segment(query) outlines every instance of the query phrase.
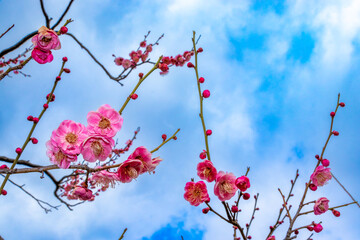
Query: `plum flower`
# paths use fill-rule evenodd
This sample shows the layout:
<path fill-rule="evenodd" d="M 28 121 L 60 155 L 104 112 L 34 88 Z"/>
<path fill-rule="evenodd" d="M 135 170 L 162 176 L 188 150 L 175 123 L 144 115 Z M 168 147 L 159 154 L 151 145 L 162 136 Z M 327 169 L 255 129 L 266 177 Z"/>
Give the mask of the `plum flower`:
<path fill-rule="evenodd" d="M 163 159 L 159 158 L 161 157 L 155 157 L 157 158 L 153 158 L 152 161 L 151 165 L 149 165 L 148 170 L 148 172 L 151 172 L 155 170 L 155 169 L 160 163 Z"/>
<path fill-rule="evenodd" d="M 66 169 L 70 167 L 71 162 L 75 162 L 77 159 L 77 155 L 73 155 L 65 154 L 61 149 L 61 148 L 56 145 L 53 144 L 51 140 L 50 140 L 46 142 L 47 151 L 47 155 L 50 159 L 51 162 L 57 165 L 61 168 Z"/>
<path fill-rule="evenodd" d="M 315 184 L 317 186 L 322 186 L 326 184 L 328 180 L 329 181 L 332 178 L 330 170 L 332 169 L 328 168 L 325 168 L 322 166 L 318 166 L 314 172 L 311 176 L 310 178 L 314 185 Z"/>
<path fill-rule="evenodd" d="M 206 201 L 209 201 L 210 199 L 207 191 L 206 184 L 202 181 L 200 181 L 196 183 L 192 182 L 187 182 L 185 188 L 185 192 L 184 196 L 185 200 L 189 202 L 191 205 L 196 206 L 197 206 Z"/>
<path fill-rule="evenodd" d="M 52 132 L 51 140 L 53 144 L 59 146 L 64 153 L 70 155 L 75 155 L 80 153 L 80 146 L 84 140 L 88 137 L 87 132 L 85 126 L 80 123 L 77 123 L 71 120 L 64 120 L 57 129 Z"/>
<path fill-rule="evenodd" d="M 329 201 L 327 198 L 323 197 L 322 197 L 317 200 L 316 201 L 314 207 L 314 213 L 315 215 L 319 215 L 324 213 L 328 210 L 329 206 L 328 205 Z"/>
<path fill-rule="evenodd" d="M 81 153 L 83 156 L 84 160 L 88 161 L 89 162 L 95 162 L 96 160 L 105 161 L 109 156 L 115 144 L 115 141 L 111 138 L 105 136 L 99 135 L 94 135 L 89 137 L 85 140 L 84 141 L 81 146 Z"/>
<path fill-rule="evenodd" d="M 199 163 L 197 166 L 197 174 L 200 178 L 209 182 L 211 182 L 215 180 L 216 179 L 217 171 L 215 167 L 213 166 L 212 162 L 208 160 L 204 160 L 204 161 Z"/>
<path fill-rule="evenodd" d="M 32 58 L 37 62 L 40 64 L 44 64 L 52 61 L 53 60 L 53 56 L 51 51 L 44 51 L 40 49 L 40 48 L 36 46 L 31 53 Z"/>
<path fill-rule="evenodd" d="M 103 170 L 101 171 L 95 172 L 89 180 L 90 184 L 94 186 L 100 186 L 103 191 L 110 187 L 114 188 L 116 184 L 116 181 L 119 181 L 119 177 L 118 177 L 117 173 L 113 172 L 105 171 L 107 170 Z"/>
<path fill-rule="evenodd" d="M 102 135 L 106 135 L 108 137 L 114 137 L 119 130 L 121 129 L 123 121 L 123 119 L 119 113 L 114 109 L 109 106 L 110 105 L 105 104 L 100 107 L 96 112 L 92 111 L 88 113 L 87 117 L 88 127 L 87 127 L 89 132 Z"/>
<path fill-rule="evenodd" d="M 153 162 L 152 163 L 152 158 L 151 154 L 145 147 L 141 146 L 141 147 L 136 148 L 134 152 L 127 158 L 130 159 L 137 159 L 141 161 L 143 165 L 143 167 L 140 173 L 141 174 L 148 171 L 151 171 L 152 166 Z"/>
<path fill-rule="evenodd" d="M 35 47 L 37 47 L 43 51 L 49 51 L 52 49 L 57 50 L 61 48 L 61 46 L 57 33 L 53 30 L 46 28 L 48 27 L 43 26 L 38 30 L 38 34 L 33 37 L 32 40 L 31 40 Z"/>
<path fill-rule="evenodd" d="M 217 174 L 216 178 L 216 182 L 214 188 L 214 192 L 217 197 L 222 201 L 228 200 L 232 198 L 235 194 L 237 190 L 237 188 L 235 184 L 236 178 L 232 173 L 225 173 L 221 171 Z"/>
<path fill-rule="evenodd" d="M 238 178 L 237 178 L 235 183 L 236 185 L 240 190 L 240 191 L 245 192 L 250 186 L 250 182 L 248 177 L 246 176 L 242 176 Z"/>
<path fill-rule="evenodd" d="M 140 174 L 142 172 L 143 164 L 140 160 L 136 159 L 128 159 L 121 164 L 117 171 L 118 176 L 120 181 L 124 183 L 127 183 L 132 181 L 132 180 L 137 178 Z"/>

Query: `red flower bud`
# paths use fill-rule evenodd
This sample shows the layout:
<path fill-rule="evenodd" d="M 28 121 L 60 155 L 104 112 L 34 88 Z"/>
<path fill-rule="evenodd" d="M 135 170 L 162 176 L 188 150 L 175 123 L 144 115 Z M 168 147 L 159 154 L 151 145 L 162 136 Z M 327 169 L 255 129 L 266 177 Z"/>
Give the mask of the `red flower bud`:
<path fill-rule="evenodd" d="M 207 214 L 209 212 L 210 208 L 205 208 L 201 210 L 203 211 L 202 212 L 205 214 Z"/>
<path fill-rule="evenodd" d="M 202 94 L 202 95 L 204 98 L 208 98 L 210 95 L 210 91 L 208 90 L 204 90 Z"/>
<path fill-rule="evenodd" d="M 335 112 L 331 112 L 330 115 L 332 117 L 336 116 L 335 115 Z"/>
<path fill-rule="evenodd" d="M 309 231 L 313 231 L 313 227 L 311 226 L 307 226 L 307 228 Z"/>
<path fill-rule="evenodd" d="M 62 58 L 62 60 L 63 62 L 67 62 L 68 60 L 68 58 L 66 56 Z"/>
<path fill-rule="evenodd" d="M 36 117 L 34 117 L 33 120 L 34 123 L 38 123 L 39 121 L 40 120 Z"/>
<path fill-rule="evenodd" d="M 56 81 L 60 81 L 61 79 L 60 75 L 59 77 L 58 75 L 56 78 Z"/>
<path fill-rule="evenodd" d="M 55 96 L 53 93 L 50 100 L 50 102 L 53 102 L 55 100 Z M 48 95 L 47 93 L 46 99 L 49 100 L 50 92 Z"/>
<path fill-rule="evenodd" d="M 244 193 L 243 198 L 244 200 L 248 200 L 250 198 L 250 194 L 248 193 Z"/>
<path fill-rule="evenodd" d="M 204 151 L 200 153 L 200 156 L 199 154 L 200 159 L 205 159 L 206 157 L 206 152 L 204 149 Z"/>
<path fill-rule="evenodd" d="M 189 68 L 193 68 L 194 67 L 193 63 L 189 62 L 187 64 L 188 69 Z"/>
<path fill-rule="evenodd" d="M 231 208 L 231 211 L 234 213 L 238 212 L 238 207 L 235 205 L 234 204 Z"/>
<path fill-rule="evenodd" d="M 342 102 L 339 104 L 341 107 L 345 107 L 345 104 L 346 103 Z"/>
<path fill-rule="evenodd" d="M 47 103 L 46 102 L 43 106 L 44 109 L 47 109 L 49 107 Z"/>
<path fill-rule="evenodd" d="M 65 68 L 62 70 L 66 73 L 70 73 L 70 69 L 66 68 Z"/>
<path fill-rule="evenodd" d="M 327 159 L 323 159 L 321 162 L 324 167 L 328 167 L 330 165 L 330 161 Z"/>
<path fill-rule="evenodd" d="M 315 191 L 317 190 L 317 186 L 315 184 L 311 183 L 309 186 L 310 190 Z"/>
<path fill-rule="evenodd" d="M 8 168 L 7 165 L 2 165 L 1 164 L 0 169 L 7 169 Z"/>
<path fill-rule="evenodd" d="M 336 136 L 340 135 L 339 134 L 339 132 L 337 131 L 332 131 L 332 134 Z"/>
<path fill-rule="evenodd" d="M 22 153 L 22 149 L 20 148 L 16 148 L 15 152 L 18 154 L 21 154 Z"/>
<path fill-rule="evenodd" d="M 60 33 L 62 34 L 66 34 L 68 32 L 68 28 L 66 26 L 62 26 L 60 29 Z"/>
<path fill-rule="evenodd" d="M 166 134 L 162 134 L 162 138 L 164 142 L 167 138 L 167 135 Z"/>
<path fill-rule="evenodd" d="M 212 134 L 212 130 L 211 129 L 207 129 L 209 130 L 206 130 L 206 135 L 209 136 Z"/>
<path fill-rule="evenodd" d="M 27 118 L 28 121 L 33 121 L 33 116 L 29 115 Z"/>
<path fill-rule="evenodd" d="M 7 195 L 7 191 L 3 189 L 1 192 L 1 195 Z"/>
<path fill-rule="evenodd" d="M 314 229 L 315 232 L 318 233 L 322 231 L 323 229 L 322 225 L 320 224 L 315 224 L 313 229 Z"/>
<path fill-rule="evenodd" d="M 334 209 L 333 211 L 332 209 L 332 212 L 335 217 L 339 217 L 340 216 L 340 212 Z"/>
<path fill-rule="evenodd" d="M 138 95 L 135 93 L 131 95 L 131 98 L 134 100 L 138 98 Z"/>
<path fill-rule="evenodd" d="M 200 47 L 197 51 L 199 53 L 203 52 L 203 48 Z"/>
<path fill-rule="evenodd" d="M 39 141 L 35 138 L 31 138 L 31 140 L 33 144 L 37 144 L 38 142 Z"/>
<path fill-rule="evenodd" d="M 202 77 L 199 78 L 199 83 L 204 83 L 205 79 Z"/>
<path fill-rule="evenodd" d="M 142 73 L 140 73 L 138 74 L 139 78 L 142 78 L 144 74 Z"/>

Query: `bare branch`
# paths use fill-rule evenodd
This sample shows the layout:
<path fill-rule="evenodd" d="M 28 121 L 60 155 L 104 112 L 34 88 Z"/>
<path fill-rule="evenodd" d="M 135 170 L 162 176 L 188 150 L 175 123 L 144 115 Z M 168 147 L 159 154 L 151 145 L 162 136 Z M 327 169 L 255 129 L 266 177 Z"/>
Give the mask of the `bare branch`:
<path fill-rule="evenodd" d="M 0 38 L 2 38 L 6 33 L 12 29 L 15 25 L 13 24 L 12 26 L 8 28 L 5 32 L 0 35 Z"/>
<path fill-rule="evenodd" d="M 41 9 L 45 18 L 46 26 L 48 28 L 50 28 L 50 20 L 46 12 L 44 5 L 43 0 L 40 0 Z"/>

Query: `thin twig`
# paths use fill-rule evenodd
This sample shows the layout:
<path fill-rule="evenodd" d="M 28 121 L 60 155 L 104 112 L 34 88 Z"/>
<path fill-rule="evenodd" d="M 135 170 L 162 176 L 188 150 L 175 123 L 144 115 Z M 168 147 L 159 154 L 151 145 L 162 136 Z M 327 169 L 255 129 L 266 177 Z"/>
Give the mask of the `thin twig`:
<path fill-rule="evenodd" d="M 0 39 L 1 38 L 15 26 L 14 23 L 12 26 L 8 28 L 5 32 L 0 35 Z"/>
<path fill-rule="evenodd" d="M 119 239 L 120 240 L 122 240 L 126 231 L 127 231 L 127 228 L 125 228 L 122 234 Z"/>
<path fill-rule="evenodd" d="M 50 20 L 44 6 L 43 0 L 40 0 L 41 9 L 43 14 L 45 18 L 46 26 L 48 28 L 50 28 Z"/>
<path fill-rule="evenodd" d="M 331 174 L 332 176 L 336 181 L 343 189 L 350 197 L 354 202 L 356 202 L 357 205 L 360 209 L 360 205 L 359 204 L 347 190 L 340 182 L 333 174 L 332 172 Z"/>

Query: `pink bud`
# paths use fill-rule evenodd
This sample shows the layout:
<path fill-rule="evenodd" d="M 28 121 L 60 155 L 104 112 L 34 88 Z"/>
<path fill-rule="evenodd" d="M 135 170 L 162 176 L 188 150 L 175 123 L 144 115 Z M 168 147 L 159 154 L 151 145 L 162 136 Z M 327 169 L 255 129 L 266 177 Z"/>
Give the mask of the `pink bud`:
<path fill-rule="evenodd" d="M 39 141 L 35 138 L 31 138 L 31 140 L 33 144 L 37 144 L 38 142 Z"/>
<path fill-rule="evenodd" d="M 34 123 L 38 123 L 39 121 L 40 120 L 36 117 L 34 117 L 33 120 Z"/>
<path fill-rule="evenodd" d="M 200 156 L 199 154 L 200 159 L 205 159 L 206 157 L 206 152 L 204 149 L 204 151 L 200 153 Z"/>
<path fill-rule="evenodd" d="M 199 83 L 204 83 L 205 79 L 202 77 L 199 78 Z"/>
<path fill-rule="evenodd" d="M 146 47 L 146 41 L 142 41 L 140 44 L 140 47 L 144 47 L 142 48 Z"/>
<path fill-rule="evenodd" d="M 177 136 L 174 136 L 173 139 L 176 140 L 177 140 Z"/>
<path fill-rule="evenodd" d="M 66 73 L 70 73 L 70 69 L 66 68 L 65 68 L 62 70 Z"/>
<path fill-rule="evenodd" d="M 250 198 L 250 194 L 248 193 L 244 193 L 243 198 L 244 200 L 248 200 Z"/>
<path fill-rule="evenodd" d="M 44 109 L 47 109 L 49 107 L 47 103 L 46 102 L 43 106 Z"/>
<path fill-rule="evenodd" d="M 335 112 L 331 112 L 330 115 L 332 117 L 336 116 L 335 115 Z"/>
<path fill-rule="evenodd" d="M 63 62 L 67 62 L 68 60 L 68 58 L 66 56 L 62 58 L 62 60 Z"/>
<path fill-rule="evenodd" d="M 296 230 L 294 231 L 295 235 L 298 235 L 300 233 L 298 232 L 300 231 Z"/>
<path fill-rule="evenodd" d="M 318 233 L 322 231 L 323 229 L 322 225 L 320 224 L 315 224 L 314 228 L 313 228 L 316 233 Z"/>
<path fill-rule="evenodd" d="M 345 107 L 345 104 L 346 103 L 342 102 L 339 104 L 341 107 Z"/>
<path fill-rule="evenodd" d="M 60 29 L 60 33 L 62 34 L 66 34 L 68 32 L 68 28 L 66 26 L 62 26 Z"/>
<path fill-rule="evenodd" d="M 319 160 L 320 156 L 318 154 L 314 156 L 316 157 L 315 158 Z"/>
<path fill-rule="evenodd" d="M 144 73 L 143 75 L 143 73 L 140 73 L 138 74 L 139 78 L 143 78 Z"/>
<path fill-rule="evenodd" d="M 317 190 L 317 186 L 315 184 L 311 183 L 309 186 L 310 190 L 315 191 Z"/>
<path fill-rule="evenodd" d="M 328 167 L 330 165 L 330 161 L 327 159 L 323 159 L 321 162 L 324 167 Z"/>
<path fill-rule="evenodd" d="M 22 149 L 20 148 L 16 148 L 16 151 L 14 151 L 18 154 L 21 154 L 22 153 Z"/>
<path fill-rule="evenodd" d="M 210 95 L 210 91 L 208 90 L 204 90 L 202 94 L 202 95 L 204 98 L 208 98 Z"/>
<path fill-rule="evenodd" d="M 162 134 L 162 138 L 164 142 L 167 138 L 167 135 L 166 134 Z"/>
<path fill-rule="evenodd" d="M 8 168 L 7 165 L 2 165 L 1 164 L 0 169 L 7 169 Z"/>
<path fill-rule="evenodd" d="M 307 228 L 309 231 L 313 231 L 313 227 L 311 226 L 307 226 Z"/>
<path fill-rule="evenodd" d="M 199 53 L 203 52 L 203 48 L 200 47 L 197 51 Z"/>
<path fill-rule="evenodd" d="M 340 135 L 339 134 L 339 132 L 337 131 L 332 131 L 332 134 L 336 136 Z"/>
<path fill-rule="evenodd" d="M 189 62 L 187 64 L 188 69 L 189 68 L 193 68 L 194 67 L 193 63 Z"/>
<path fill-rule="evenodd" d="M 234 213 L 238 212 L 238 207 L 235 205 L 234 204 L 231 208 L 231 211 Z"/>
<path fill-rule="evenodd" d="M 202 212 L 205 214 L 207 214 L 209 212 L 210 208 L 205 208 L 201 210 L 203 211 Z"/>
<path fill-rule="evenodd" d="M 252 238 L 249 234 L 248 239 L 252 239 Z"/>
<path fill-rule="evenodd" d="M 5 195 L 3 196 L 7 195 L 7 191 L 3 189 L 1 192 L 1 195 Z"/>
<path fill-rule="evenodd" d="M 33 116 L 29 115 L 27 118 L 28 121 L 33 121 Z"/>
<path fill-rule="evenodd" d="M 334 209 L 333 211 L 332 209 L 332 212 L 335 217 L 339 217 L 340 216 L 340 212 Z"/>
<path fill-rule="evenodd" d="M 212 130 L 211 129 L 207 129 L 209 130 L 206 130 L 206 135 L 209 136 L 212 134 Z"/>
<path fill-rule="evenodd" d="M 138 98 L 138 95 L 135 93 L 131 95 L 131 98 L 134 100 Z"/>
<path fill-rule="evenodd" d="M 60 81 L 61 79 L 60 75 L 59 77 L 58 75 L 56 78 L 56 81 Z"/>

